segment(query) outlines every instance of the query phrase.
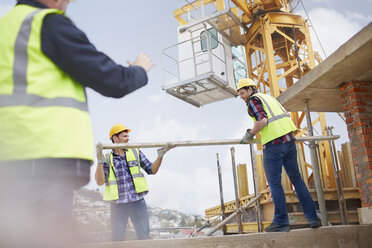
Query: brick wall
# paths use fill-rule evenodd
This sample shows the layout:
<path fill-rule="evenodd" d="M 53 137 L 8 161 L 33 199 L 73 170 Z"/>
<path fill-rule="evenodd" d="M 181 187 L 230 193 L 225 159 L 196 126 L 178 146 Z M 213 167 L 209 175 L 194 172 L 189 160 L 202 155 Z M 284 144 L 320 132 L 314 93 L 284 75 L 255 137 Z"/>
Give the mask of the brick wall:
<path fill-rule="evenodd" d="M 340 87 L 342 101 L 344 105 L 344 112 L 351 145 L 352 156 L 362 203 L 362 207 L 372 207 L 372 82 L 351 81 Z"/>

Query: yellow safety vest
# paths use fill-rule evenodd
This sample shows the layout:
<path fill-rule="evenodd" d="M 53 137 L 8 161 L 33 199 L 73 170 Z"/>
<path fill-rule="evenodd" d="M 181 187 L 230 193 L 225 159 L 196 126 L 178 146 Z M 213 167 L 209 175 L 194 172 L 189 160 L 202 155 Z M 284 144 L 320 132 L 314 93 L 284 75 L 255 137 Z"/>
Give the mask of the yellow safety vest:
<path fill-rule="evenodd" d="M 268 121 L 266 126 L 259 132 L 261 136 L 261 141 L 262 145 L 263 145 L 275 139 L 293 131 L 297 130 L 289 115 L 280 103 L 273 97 L 269 95 L 259 93 L 251 94 L 251 97 L 258 97 L 261 101 L 264 109 L 267 115 L 267 119 Z M 253 116 L 254 123 L 256 120 Z"/>
<path fill-rule="evenodd" d="M 141 171 L 139 154 L 139 150 L 137 148 L 133 149 L 129 149 L 125 151 L 127 163 L 130 173 L 132 177 L 136 192 L 136 193 L 140 193 L 148 191 L 149 189 L 148 185 L 143 173 Z M 105 160 L 109 167 L 109 173 L 105 183 L 105 188 L 103 200 L 108 201 L 118 200 L 119 198 L 118 186 L 116 174 L 116 170 L 113 161 L 113 154 L 111 153 L 105 155 Z"/>
<path fill-rule="evenodd" d="M 54 64 L 41 50 L 41 30 L 44 17 L 49 13 L 64 14 L 63 12 L 55 9 L 41 9 L 22 4 L 16 6 L 0 19 L 0 161 L 5 161 L 48 158 L 72 158 L 93 160 L 94 154 L 93 138 L 85 91 L 82 85 L 78 83 Z"/>

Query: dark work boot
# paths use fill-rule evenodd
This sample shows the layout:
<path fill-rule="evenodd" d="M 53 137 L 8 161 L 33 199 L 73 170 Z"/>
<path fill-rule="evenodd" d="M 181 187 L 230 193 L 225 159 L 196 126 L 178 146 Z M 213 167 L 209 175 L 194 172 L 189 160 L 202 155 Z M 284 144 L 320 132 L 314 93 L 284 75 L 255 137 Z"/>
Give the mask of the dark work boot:
<path fill-rule="evenodd" d="M 309 224 L 311 229 L 312 228 L 314 229 L 317 228 L 318 228 L 322 226 L 320 222 L 316 220 L 314 220 L 315 221 L 311 221 Z"/>
<path fill-rule="evenodd" d="M 265 232 L 286 232 L 290 231 L 290 227 L 289 224 L 276 224 L 272 223 L 271 225 L 266 228 L 265 227 Z"/>

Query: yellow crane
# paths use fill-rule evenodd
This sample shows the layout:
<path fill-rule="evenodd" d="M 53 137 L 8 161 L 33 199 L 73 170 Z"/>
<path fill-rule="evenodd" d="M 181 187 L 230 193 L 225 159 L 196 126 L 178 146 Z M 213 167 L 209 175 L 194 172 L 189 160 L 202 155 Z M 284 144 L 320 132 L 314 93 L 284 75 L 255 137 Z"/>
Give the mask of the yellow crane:
<path fill-rule="evenodd" d="M 163 65 L 166 74 L 171 74 L 170 69 L 173 65 L 177 72 L 172 74 L 174 77 L 170 84 L 164 84 L 163 88 L 168 93 L 198 107 L 213 102 L 236 96 L 235 90 L 236 82 L 241 78 L 247 76 L 255 80 L 259 91 L 277 97 L 315 66 L 315 59 L 307 21 L 300 16 L 293 13 L 293 0 L 199 0 L 190 2 L 173 12 L 180 25 L 178 29 L 179 43 L 172 47 L 178 49 L 178 58 L 172 58 L 173 64 Z M 333 169 L 333 164 L 328 141 L 319 142 L 319 158 L 321 169 L 321 175 L 324 188 L 335 188 L 335 179 Z M 291 116 L 298 129 L 297 137 L 307 135 L 306 128 L 305 112 L 292 112 Z M 318 135 L 327 135 L 325 113 L 313 113 L 313 126 L 319 129 Z M 287 176 L 283 184 L 284 190 L 291 190 L 291 185 Z M 162 57 L 171 57 L 168 49 L 164 49 Z M 304 146 L 300 144 L 303 158 L 305 157 Z M 308 179 L 306 183 L 311 183 L 312 175 L 307 175 Z M 310 164 L 305 161 L 305 168 L 312 168 Z M 218 52 L 219 46 L 224 47 Z M 307 169 L 302 170 L 307 174 Z M 189 58 L 186 54 L 191 54 Z"/>

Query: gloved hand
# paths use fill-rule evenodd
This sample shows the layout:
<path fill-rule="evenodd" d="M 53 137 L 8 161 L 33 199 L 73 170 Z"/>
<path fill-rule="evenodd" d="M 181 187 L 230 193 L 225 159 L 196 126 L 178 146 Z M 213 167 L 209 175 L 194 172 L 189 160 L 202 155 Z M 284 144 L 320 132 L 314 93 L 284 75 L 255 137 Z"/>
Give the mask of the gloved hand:
<path fill-rule="evenodd" d="M 247 130 L 245 134 L 241 140 L 240 144 L 241 143 L 242 144 L 247 142 L 244 142 L 244 140 L 249 140 L 247 141 L 252 140 L 253 140 L 253 137 L 256 136 L 250 133 L 251 129 L 247 129 Z"/>
<path fill-rule="evenodd" d="M 103 152 L 103 147 L 102 143 L 99 142 L 96 147 L 97 155 L 96 153 L 98 164 L 104 164 L 104 160 L 105 162 Z"/>
<path fill-rule="evenodd" d="M 163 157 L 165 153 L 169 151 L 171 149 L 175 147 L 176 146 L 169 143 L 164 147 L 160 148 L 157 150 L 157 152 L 159 157 Z"/>

